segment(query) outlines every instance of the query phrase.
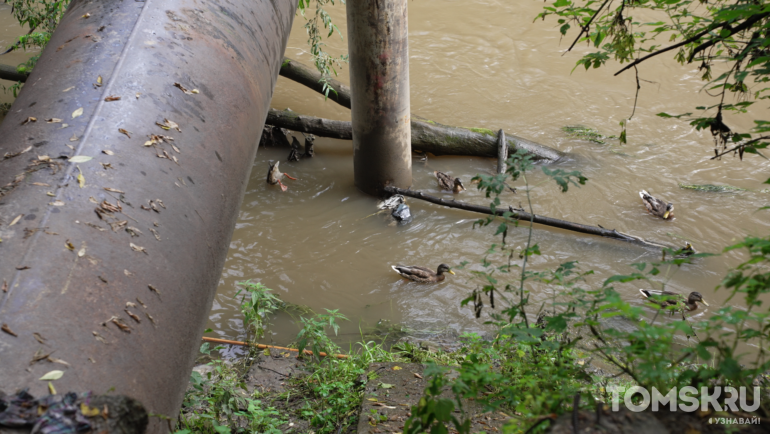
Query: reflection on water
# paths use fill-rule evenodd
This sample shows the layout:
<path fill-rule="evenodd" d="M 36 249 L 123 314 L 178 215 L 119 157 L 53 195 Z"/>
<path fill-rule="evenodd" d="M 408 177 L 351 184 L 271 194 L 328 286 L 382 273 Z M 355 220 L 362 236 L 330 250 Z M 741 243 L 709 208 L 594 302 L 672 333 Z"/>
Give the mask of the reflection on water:
<path fill-rule="evenodd" d="M 584 46 L 562 57 L 568 43 L 561 40 L 553 22 L 531 22 L 544 3 L 491 1 L 465 2 L 429 0 L 409 3 L 412 112 L 447 124 L 503 129 L 570 153 L 570 158 L 557 166 L 567 170 L 579 170 L 589 178 L 587 185 L 564 194 L 537 169 L 528 176 L 535 213 L 627 232 L 644 238 L 682 245 L 689 239 L 699 251 L 715 252 L 747 234 L 768 234 L 770 219 L 756 208 L 770 203 L 770 196 L 756 191 L 720 194 L 680 189 L 677 184 L 726 184 L 758 191 L 770 172 L 768 162 L 756 158 L 709 161 L 711 139 L 707 132 L 696 132 L 684 122 L 660 119 L 656 112 L 681 113 L 712 102 L 700 89 L 695 66 L 682 67 L 661 56 L 640 67 L 641 77 L 653 83 L 644 83 L 634 118 L 629 122 L 628 144 L 621 147 L 611 140 L 604 146 L 568 136 L 560 128 L 582 123 L 609 135 L 619 133 L 618 123 L 632 112 L 635 82 L 631 73 L 612 78 L 615 69 L 570 72 Z M 318 138 L 315 159 L 280 165 L 298 181 L 287 180 L 287 193 L 264 182 L 268 159 L 285 159 L 289 151 L 260 148 L 209 320 L 217 335 L 238 339 L 243 335 L 235 294 L 237 281 L 252 279 L 274 289 L 285 301 L 308 306 L 315 310 L 338 309 L 351 320 L 341 330 L 349 341 L 357 339 L 359 330 L 386 319 L 422 332 L 483 331 L 486 326 L 459 302 L 482 283 L 471 276 L 494 238 L 494 227 L 473 227 L 478 215 L 409 199 L 414 221 L 406 226 L 393 225 L 388 214 L 373 215 L 377 199 L 359 193 L 353 185 L 352 143 Z M 537 226 L 533 238 L 543 252 L 529 263 L 533 270 L 553 268 L 566 261 L 578 261 L 582 270 L 595 270 L 586 285 L 597 288 L 609 275 L 632 273 L 631 263 L 655 261 L 659 253 L 624 243 Z M 686 294 L 696 289 L 712 304 L 698 315 L 710 315 L 727 297 L 725 290 L 714 292 L 726 270 L 743 259 L 742 252 L 734 252 L 665 271 L 656 279 L 668 282 L 668 289 Z M 468 157 L 432 157 L 425 163 L 414 160 L 414 188 L 449 198 L 453 194 L 438 191 L 432 171 L 441 170 L 462 178 L 467 185 L 474 174 L 494 171 L 495 161 Z M 349 111 L 295 83 L 280 78 L 272 106 L 332 119 L 349 119 Z M 423 285 L 405 281 L 390 269 L 390 264 L 401 263 L 436 267 L 441 261 L 456 267 L 466 260 L 470 264 L 441 284 Z M 664 221 L 648 215 L 637 194 L 642 188 L 676 205 L 676 220 Z M 302 18 L 298 16 L 286 55 L 309 63 Z M 273 341 L 284 344 L 293 340 L 298 328 L 287 314 L 275 319 Z M 534 283 L 530 288 L 535 306 L 558 297 L 557 289 Z M 642 305 L 638 290 L 644 283 L 616 285 L 630 302 Z M 508 233 L 510 244 L 524 246 L 527 232 L 524 224 Z M 458 197 L 471 203 L 486 204 L 490 201 L 472 187 Z M 521 187 L 518 194 L 504 193 L 503 202 L 516 206 L 527 203 Z M 747 128 L 755 116 L 749 115 L 727 121 L 732 127 Z M 335 21 L 345 35 L 344 9 L 332 7 Z M 330 40 L 331 52 L 344 52 L 347 44 L 335 36 Z M 339 80 L 347 83 L 344 70 Z"/>

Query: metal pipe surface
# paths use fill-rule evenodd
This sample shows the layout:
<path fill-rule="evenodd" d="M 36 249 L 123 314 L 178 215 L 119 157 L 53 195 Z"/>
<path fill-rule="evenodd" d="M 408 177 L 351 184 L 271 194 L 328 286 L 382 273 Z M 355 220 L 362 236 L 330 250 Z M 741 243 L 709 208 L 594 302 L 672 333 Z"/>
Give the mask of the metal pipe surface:
<path fill-rule="evenodd" d="M 351 91 L 351 112 L 354 152 L 354 177 L 356 187 L 369 194 L 381 194 L 384 187 L 388 185 L 407 189 L 412 183 L 408 44 L 407 0 L 359 0 L 346 2 Z"/>
<path fill-rule="evenodd" d="M 60 394 L 69 391 L 124 394 L 140 400 L 148 412 L 176 419 L 225 259 L 292 24 L 297 0 L 74 0 L 0 129 L 0 326 L 0 387 L 6 394 L 27 386 L 35 397 L 48 394 L 47 383 L 38 379 L 47 372 L 59 368 L 65 375 L 53 383 Z M 171 424 L 153 417 L 147 432 L 166 432 Z M 66 363 L 31 362 L 38 350 Z"/>

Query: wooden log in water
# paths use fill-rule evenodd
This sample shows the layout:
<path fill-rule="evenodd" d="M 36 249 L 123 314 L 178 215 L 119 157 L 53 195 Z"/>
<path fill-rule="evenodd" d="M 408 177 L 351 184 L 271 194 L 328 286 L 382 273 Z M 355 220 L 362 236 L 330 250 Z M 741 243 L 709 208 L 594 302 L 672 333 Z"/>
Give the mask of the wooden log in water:
<path fill-rule="evenodd" d="M 471 204 L 455 200 L 448 200 L 428 195 L 419 191 L 415 191 L 388 186 L 384 190 L 389 193 L 407 196 L 444 206 L 485 214 L 502 216 L 506 213 L 512 213 L 511 218 L 518 220 L 526 221 L 575 232 L 600 236 L 658 249 L 667 248 L 676 250 L 679 248 L 650 241 L 614 230 L 608 230 L 601 227 L 596 227 L 528 213 L 521 209 L 499 207 L 493 211 L 490 207 Z"/>
<path fill-rule="evenodd" d="M 448 126 L 412 116 L 411 125 L 411 150 L 419 152 L 428 152 L 435 155 L 457 155 L 487 157 L 496 157 L 498 153 L 497 135 L 490 130 L 474 130 L 465 128 Z M 294 111 L 269 109 L 265 124 L 305 133 L 325 137 L 347 140 L 352 140 L 352 131 L 351 122 L 332 120 L 299 114 Z M 537 160 L 552 162 L 559 160 L 564 154 L 559 151 L 505 133 L 510 154 L 520 148 L 525 149 Z"/>
<path fill-rule="evenodd" d="M 0 79 L 6 80 L 13 81 L 25 82 L 29 74 L 27 73 L 22 73 L 18 72 L 17 68 L 13 66 L 4 64 L 0 64 Z"/>
<path fill-rule="evenodd" d="M 506 162 L 508 154 L 508 148 L 506 145 L 505 133 L 501 128 L 498 132 L 498 158 L 497 173 L 506 173 Z"/>
<path fill-rule="evenodd" d="M 411 142 L 413 151 L 429 152 L 435 155 L 463 155 L 495 158 L 498 154 L 498 135 L 490 129 L 460 127 L 445 125 L 411 114 Z M 345 137 L 348 133 L 341 130 L 351 131 L 350 122 L 328 120 L 301 115 L 291 112 L 280 112 L 284 115 L 278 116 L 276 111 L 271 111 L 265 123 L 272 125 L 320 136 L 349 140 L 352 135 Z M 321 73 L 289 58 L 284 58 L 280 71 L 280 75 L 304 85 L 324 95 Z M 554 162 L 564 157 L 565 153 L 506 132 L 506 142 L 509 148 L 508 155 L 520 148 L 530 153 L 537 160 Z M 328 98 L 345 107 L 350 108 L 350 88 L 330 78 L 328 83 L 332 90 L 328 91 Z M 301 118 L 307 120 L 302 123 Z"/>

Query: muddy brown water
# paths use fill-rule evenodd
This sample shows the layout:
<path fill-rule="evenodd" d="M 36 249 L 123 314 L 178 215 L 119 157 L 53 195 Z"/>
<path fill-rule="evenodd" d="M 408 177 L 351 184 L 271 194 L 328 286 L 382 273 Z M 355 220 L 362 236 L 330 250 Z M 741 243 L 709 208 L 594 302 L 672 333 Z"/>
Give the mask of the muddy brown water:
<path fill-rule="evenodd" d="M 759 192 L 770 175 L 770 163 L 759 158 L 710 160 L 713 145 L 709 132 L 697 132 L 685 122 L 658 118 L 656 112 L 683 113 L 715 102 L 703 92 L 696 65 L 680 66 L 663 55 L 640 66 L 643 85 L 634 117 L 629 123 L 627 145 L 609 139 L 604 146 L 568 136 L 561 129 L 564 125 L 586 124 L 606 134 L 619 134 L 619 122 L 632 113 L 636 80 L 630 71 L 613 78 L 618 66 L 570 73 L 580 54 L 591 50 L 583 45 L 562 56 L 575 34 L 561 40 L 554 21 L 533 22 L 543 2 L 476 1 L 472 2 L 426 0 L 409 3 L 411 112 L 446 124 L 501 129 L 567 152 L 570 158 L 553 167 L 580 171 L 589 178 L 587 185 L 563 193 L 537 168 L 527 176 L 535 213 L 615 229 L 649 239 L 682 245 L 689 239 L 699 251 L 716 252 L 747 235 L 766 235 L 770 229 L 769 212 L 756 209 L 770 203 L 770 194 Z M 376 200 L 357 191 L 353 184 L 352 142 L 318 138 L 315 158 L 293 163 L 285 162 L 288 150 L 269 148 L 258 151 L 209 320 L 214 336 L 232 339 L 244 338 L 236 282 L 250 280 L 263 283 L 286 301 L 320 311 L 336 309 L 350 320 L 341 324 L 339 343 L 359 341 L 361 332 L 384 320 L 417 334 L 485 332 L 488 313 L 477 320 L 470 307 L 460 307 L 460 301 L 483 284 L 470 272 L 484 270 L 480 263 L 491 243 L 500 241 L 492 227 L 474 228 L 478 215 L 409 199 L 414 221 L 409 225 L 395 226 L 388 215 L 374 215 Z M 543 253 L 530 261 L 531 270 L 551 269 L 566 261 L 578 261 L 582 271 L 594 270 L 584 286 L 597 288 L 610 275 L 632 273 L 631 263 L 654 261 L 660 254 L 629 244 L 535 225 L 533 239 Z M 712 306 L 698 311 L 696 317 L 711 315 L 728 298 L 725 290 L 715 291 L 726 271 L 747 258 L 743 252 L 735 251 L 664 272 L 654 280 L 684 294 L 697 289 Z M 497 163 L 489 158 L 431 157 L 425 162 L 413 160 L 414 189 L 449 198 L 453 195 L 438 191 L 431 171 L 440 170 L 461 177 L 469 188 L 457 198 L 484 206 L 490 201 L 468 183 L 473 175 L 493 171 Z M 279 77 L 272 107 L 327 118 L 349 120 L 349 111 L 295 83 Z M 466 260 L 470 264 L 440 284 L 422 285 L 405 281 L 390 269 L 393 263 L 434 267 L 443 262 L 455 267 Z M 648 215 L 637 194 L 641 188 L 676 204 L 676 219 L 666 222 Z M 293 341 L 299 328 L 294 317 L 282 314 L 275 318 L 268 341 L 283 345 Z M 310 64 L 303 19 L 297 15 L 286 55 Z M 265 183 L 268 160 L 282 160 L 281 168 L 299 180 L 287 180 L 287 193 Z M 708 193 L 681 189 L 678 184 L 723 184 L 754 190 L 729 194 Z M 0 45 L 7 45 L 21 30 L 10 19 L 8 6 L 0 5 Z M 725 119 L 731 127 L 747 129 L 755 118 L 766 118 L 769 110 L 759 106 L 748 115 Z M 532 283 L 532 302 L 537 306 L 558 297 L 558 289 Z M 651 284 L 639 282 L 615 286 L 629 302 L 642 306 L 639 290 Z M 521 247 L 527 242 L 526 224 L 509 232 L 509 243 Z M 517 181 L 520 193 L 502 195 L 505 204 L 526 205 L 522 181 Z M 346 41 L 335 35 L 326 42 L 333 55 L 346 52 Z M 330 7 L 334 21 L 345 35 L 345 12 L 341 6 Z M 29 54 L 16 53 L 4 56 L 0 61 L 12 64 L 24 61 Z M 348 84 L 347 68 L 342 66 L 338 79 Z M 728 303 L 741 306 L 737 297 Z M 0 93 L 0 102 L 11 100 Z"/>
<path fill-rule="evenodd" d="M 713 143 L 708 132 L 697 132 L 685 122 L 657 118 L 659 112 L 681 113 L 715 103 L 699 89 L 703 86 L 695 66 L 681 67 L 663 56 L 640 67 L 643 86 L 636 111 L 629 125 L 627 146 L 610 140 L 604 146 L 567 136 L 561 129 L 565 125 L 584 124 L 610 135 L 619 133 L 619 122 L 632 113 L 636 80 L 630 72 L 613 78 L 618 66 L 569 74 L 585 45 L 561 56 L 572 40 L 561 40 L 554 21 L 532 22 L 544 3 L 491 1 L 410 1 L 410 71 L 412 112 L 443 123 L 504 130 L 568 152 L 570 159 L 555 166 L 568 170 L 579 170 L 590 179 L 586 185 L 563 194 L 537 167 L 528 177 L 534 210 L 538 214 L 615 229 L 643 237 L 680 245 L 689 239 L 699 251 L 715 252 L 748 234 L 767 235 L 770 225 L 767 211 L 755 211 L 770 202 L 770 195 L 757 192 L 718 194 L 679 189 L 678 184 L 725 184 L 759 191 L 770 174 L 769 163 L 758 158 L 711 160 Z M 376 200 L 357 191 L 353 184 L 352 143 L 321 138 L 316 141 L 316 158 L 293 163 L 285 162 L 287 151 L 260 148 L 208 324 L 216 335 L 237 338 L 244 336 L 235 293 L 238 280 L 260 281 L 285 300 L 317 310 L 337 309 L 351 320 L 341 325 L 342 343 L 358 340 L 361 330 L 386 320 L 419 333 L 485 331 L 486 312 L 480 321 L 460 301 L 483 283 L 469 272 L 483 269 L 479 263 L 494 238 L 494 228 L 473 228 L 479 216 L 410 199 L 414 222 L 396 227 L 386 215 L 365 218 L 375 211 Z M 537 226 L 532 236 L 543 254 L 532 259 L 531 270 L 554 268 L 565 261 L 578 261 L 582 270 L 595 270 L 585 286 L 598 287 L 610 275 L 632 273 L 631 263 L 655 261 L 660 254 L 624 243 Z M 709 316 L 728 298 L 726 290 L 714 291 L 726 271 L 746 257 L 742 252 L 733 252 L 667 271 L 654 280 L 667 282 L 667 288 L 682 293 L 698 290 L 712 306 L 696 314 Z M 453 195 L 439 192 L 431 174 L 434 169 L 449 172 L 467 182 L 476 174 L 495 170 L 494 160 L 466 157 L 437 157 L 413 162 L 414 188 L 449 198 Z M 349 120 L 349 111 L 293 82 L 280 77 L 271 107 L 328 118 Z M 442 284 L 424 285 L 403 281 L 389 267 L 397 263 L 434 267 L 443 262 L 455 266 L 465 261 L 470 264 Z M 676 219 L 665 222 L 646 213 L 637 193 L 641 188 L 676 204 Z M 310 63 L 302 17 L 297 16 L 286 56 Z M 268 160 L 283 160 L 281 167 L 299 181 L 287 180 L 287 193 L 265 183 Z M 289 316 L 278 316 L 271 339 L 279 343 L 291 342 L 299 329 Z M 559 290 L 536 284 L 530 286 L 534 306 L 553 299 Z M 641 282 L 616 287 L 634 305 L 643 305 L 638 289 L 651 286 Z M 751 119 L 769 114 L 765 108 L 727 122 L 733 127 L 750 128 Z M 527 231 L 524 224 L 511 231 L 509 242 L 520 247 L 526 243 Z M 472 188 L 458 196 L 471 203 L 488 204 L 483 194 Z M 335 34 L 328 42 L 330 53 L 345 53 L 347 44 Z M 332 6 L 334 21 L 345 35 L 344 9 Z M 526 196 L 504 194 L 503 203 L 526 206 Z M 348 83 L 347 68 L 341 68 L 339 80 Z"/>

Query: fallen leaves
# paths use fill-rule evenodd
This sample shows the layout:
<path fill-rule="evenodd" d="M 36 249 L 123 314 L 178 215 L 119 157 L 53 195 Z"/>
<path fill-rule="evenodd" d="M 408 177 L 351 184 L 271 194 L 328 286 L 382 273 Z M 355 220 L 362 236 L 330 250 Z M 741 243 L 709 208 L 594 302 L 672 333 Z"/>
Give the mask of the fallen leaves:
<path fill-rule="evenodd" d="M 71 365 L 67 362 L 61 359 L 53 357 L 49 354 L 46 358 L 48 361 L 52 363 L 56 363 L 64 365 L 70 367 Z"/>
<path fill-rule="evenodd" d="M 18 266 L 14 268 L 17 268 L 15 269 L 21 271 L 26 270 L 32 268 L 28 266 Z"/>
<path fill-rule="evenodd" d="M 78 138 L 73 132 L 73 136 L 68 140 L 72 142 L 79 140 L 78 139 Z"/>
<path fill-rule="evenodd" d="M 7 324 L 3 323 L 1 327 L 0 325 L 0 330 L 1 330 L 6 333 L 15 337 L 19 337 L 18 336 L 14 331 L 13 332 Z"/>
<path fill-rule="evenodd" d="M 110 156 L 114 155 L 114 152 L 110 150 L 102 150 L 102 154 L 103 153 Z M 104 164 L 103 162 L 102 164 Z M 110 162 L 109 164 L 111 164 Z"/>
<path fill-rule="evenodd" d="M 72 117 L 73 119 L 83 115 L 83 109 L 82 107 L 77 109 L 72 113 Z"/>
<path fill-rule="evenodd" d="M 104 101 L 108 102 L 117 101 L 121 99 L 121 97 L 119 96 L 112 95 L 105 98 Z"/>
<path fill-rule="evenodd" d="M 60 370 L 52 370 L 41 377 L 40 380 L 45 381 L 54 381 L 60 379 L 64 374 L 64 372 Z"/>
<path fill-rule="evenodd" d="M 55 200 L 57 201 L 50 202 L 49 205 L 60 207 L 60 206 L 64 206 L 65 204 L 64 202 L 60 200 Z"/>
<path fill-rule="evenodd" d="M 97 340 L 105 344 L 107 344 L 107 342 L 98 332 L 94 331 L 92 331 L 92 333 Z"/>
<path fill-rule="evenodd" d="M 127 309 L 124 309 L 124 310 L 129 317 L 130 317 L 135 321 L 138 323 L 141 323 L 141 319 L 138 316 Z"/>
<path fill-rule="evenodd" d="M 122 128 L 121 128 L 117 130 L 119 131 L 119 132 L 125 135 L 130 139 L 131 137 L 131 132 L 128 131 Z"/>
<path fill-rule="evenodd" d="M 15 218 L 12 221 L 9 225 L 10 226 L 8 227 L 13 226 L 22 218 L 24 214 L 20 214 Z"/>
<path fill-rule="evenodd" d="M 41 344 L 45 344 L 46 339 L 36 332 L 34 332 L 33 335 L 36 340 Z"/>
<path fill-rule="evenodd" d="M 80 188 L 83 188 L 85 185 L 85 178 L 83 174 L 81 168 L 80 170 L 79 166 L 76 166 L 79 172 L 78 176 L 77 177 L 78 183 Z"/>
<path fill-rule="evenodd" d="M 34 147 L 30 146 L 23 150 L 15 153 L 8 153 L 4 154 L 3 160 L 12 158 L 30 151 Z"/>
<path fill-rule="evenodd" d="M 156 125 L 160 126 L 162 129 L 166 130 L 175 129 L 179 132 L 181 132 L 181 130 L 179 126 L 176 122 L 171 121 L 168 119 L 164 118 L 164 123 L 156 122 Z"/>
<path fill-rule="evenodd" d="M 82 163 L 87 162 L 93 159 L 93 157 L 87 156 L 75 156 L 68 159 L 68 162 L 75 163 Z"/>
<path fill-rule="evenodd" d="M 89 13 L 87 13 L 85 14 L 80 18 L 88 18 L 92 15 Z"/>
<path fill-rule="evenodd" d="M 8 284 L 6 280 L 3 280 L 2 290 L 4 293 L 8 292 Z"/>
<path fill-rule="evenodd" d="M 80 403 L 80 410 L 83 415 L 90 418 L 91 417 L 95 417 L 101 415 L 101 410 L 97 408 L 91 407 L 84 403 Z"/>
<path fill-rule="evenodd" d="M 176 87 L 183 91 L 184 93 L 189 95 L 192 94 L 197 94 L 199 93 L 198 89 L 189 90 L 179 83 L 175 82 L 174 85 Z"/>
<path fill-rule="evenodd" d="M 146 254 L 148 254 L 148 253 L 144 247 L 138 246 L 133 243 L 130 243 L 130 245 L 131 249 L 138 252 L 142 252 Z"/>
<path fill-rule="evenodd" d="M 111 192 L 123 194 L 125 193 L 124 191 L 108 187 L 104 187 L 104 190 Z"/>
<path fill-rule="evenodd" d="M 49 123 L 59 123 L 63 122 L 63 120 L 58 118 L 49 118 L 51 119 L 46 119 L 46 122 Z"/>
<path fill-rule="evenodd" d="M 161 295 L 158 289 L 152 285 L 150 284 L 148 284 L 148 288 L 152 291 L 154 292 L 160 297 Z"/>
<path fill-rule="evenodd" d="M 20 124 L 23 125 L 24 125 L 31 122 L 36 122 L 37 120 L 37 118 L 33 117 L 29 117 Z"/>
<path fill-rule="evenodd" d="M 111 318 L 103 323 L 101 324 L 105 327 L 108 322 L 111 322 L 117 326 L 121 331 L 123 331 L 127 333 L 131 333 L 131 330 L 129 326 L 124 323 L 122 319 L 116 316 L 112 316 Z"/>
<path fill-rule="evenodd" d="M 173 141 L 173 137 L 162 135 L 154 135 L 154 134 L 149 136 L 150 140 L 146 141 L 143 146 L 147 147 L 163 143 L 169 143 Z"/>
<path fill-rule="evenodd" d="M 67 92 L 75 88 L 75 86 L 70 86 L 72 87 L 69 87 L 63 90 L 62 92 Z"/>

